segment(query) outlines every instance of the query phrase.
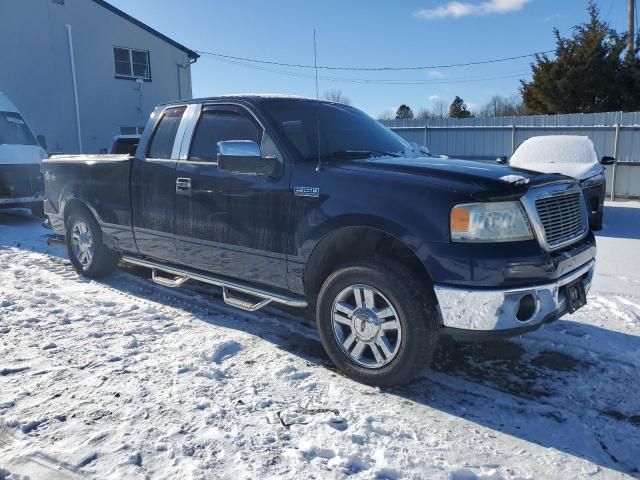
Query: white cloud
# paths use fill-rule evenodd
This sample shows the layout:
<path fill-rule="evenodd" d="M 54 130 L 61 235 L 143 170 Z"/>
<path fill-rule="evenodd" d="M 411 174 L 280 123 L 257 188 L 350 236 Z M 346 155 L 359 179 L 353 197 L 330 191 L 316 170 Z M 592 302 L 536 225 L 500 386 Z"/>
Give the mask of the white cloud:
<path fill-rule="evenodd" d="M 430 101 L 436 101 L 441 99 L 442 98 L 438 95 L 432 95 L 428 97 L 429 102 Z"/>
<path fill-rule="evenodd" d="M 429 70 L 427 73 L 428 76 L 432 78 L 444 78 L 445 76 L 446 75 L 442 72 L 438 70 Z"/>
<path fill-rule="evenodd" d="M 413 14 L 418 18 L 426 20 L 432 20 L 445 18 L 449 17 L 458 18 L 466 16 L 480 16 L 494 14 L 504 14 L 521 10 L 530 0 L 485 0 L 479 3 L 452 1 L 432 9 L 422 9 Z"/>

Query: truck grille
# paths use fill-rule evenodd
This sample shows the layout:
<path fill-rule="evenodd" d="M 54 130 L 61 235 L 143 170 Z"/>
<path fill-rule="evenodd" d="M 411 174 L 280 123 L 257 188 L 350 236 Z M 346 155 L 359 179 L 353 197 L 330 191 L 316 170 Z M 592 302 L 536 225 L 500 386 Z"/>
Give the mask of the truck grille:
<path fill-rule="evenodd" d="M 536 199 L 535 203 L 536 209 L 542 225 L 547 243 L 552 248 L 556 248 L 571 242 L 573 240 L 582 237 L 586 230 L 585 218 L 583 208 L 583 204 L 580 192 L 573 192 L 568 194 Z"/>
<path fill-rule="evenodd" d="M 0 165 L 0 197 L 27 197 L 44 191 L 44 184 L 40 170 L 40 165 L 36 164 L 18 165 L 15 164 L 11 165 Z"/>

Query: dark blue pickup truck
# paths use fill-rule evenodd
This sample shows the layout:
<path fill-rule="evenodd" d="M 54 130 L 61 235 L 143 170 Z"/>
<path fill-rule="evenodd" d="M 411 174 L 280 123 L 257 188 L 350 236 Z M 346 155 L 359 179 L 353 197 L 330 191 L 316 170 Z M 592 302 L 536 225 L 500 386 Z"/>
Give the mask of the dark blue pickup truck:
<path fill-rule="evenodd" d="M 152 269 L 152 280 L 173 288 L 190 279 L 220 286 L 226 303 L 253 312 L 272 302 L 295 307 L 315 306 L 319 336 L 329 356 L 342 371 L 363 383 L 385 386 L 411 381 L 429 362 L 440 334 L 466 339 L 520 335 L 584 306 L 594 270 L 596 249 L 582 192 L 574 180 L 557 174 L 541 174 L 500 165 L 433 157 L 414 147 L 357 109 L 330 102 L 275 96 L 227 96 L 159 105 L 150 117 L 135 156 L 57 156 L 43 162 L 46 187 L 45 210 L 57 234 L 65 235 L 70 260 L 79 273 L 93 278 L 110 273 L 119 261 Z"/>

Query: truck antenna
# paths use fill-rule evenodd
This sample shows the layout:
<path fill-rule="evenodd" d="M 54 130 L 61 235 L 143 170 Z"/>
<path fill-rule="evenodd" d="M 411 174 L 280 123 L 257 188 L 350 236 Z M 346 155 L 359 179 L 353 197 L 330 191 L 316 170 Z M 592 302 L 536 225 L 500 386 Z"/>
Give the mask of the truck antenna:
<path fill-rule="evenodd" d="M 318 78 L 317 57 L 317 49 L 316 34 L 316 30 L 314 27 L 314 59 L 315 79 L 316 97 L 317 101 L 319 99 Z"/>
<path fill-rule="evenodd" d="M 313 32 L 314 44 L 314 61 L 315 77 L 316 99 L 319 100 L 318 78 L 317 57 L 317 50 L 316 31 L 315 27 Z M 317 127 L 317 141 L 318 157 L 318 161 L 316 171 L 320 171 L 322 169 L 322 165 L 320 147 L 320 121 L 319 110 L 318 108 Z"/>

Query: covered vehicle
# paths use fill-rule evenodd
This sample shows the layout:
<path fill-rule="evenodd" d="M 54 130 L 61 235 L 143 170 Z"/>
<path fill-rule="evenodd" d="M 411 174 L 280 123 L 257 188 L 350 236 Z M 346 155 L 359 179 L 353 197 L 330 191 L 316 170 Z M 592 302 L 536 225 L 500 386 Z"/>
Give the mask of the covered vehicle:
<path fill-rule="evenodd" d="M 509 164 L 514 167 L 545 173 L 560 173 L 574 178 L 579 181 L 589 212 L 589 224 L 593 230 L 601 230 L 603 221 L 603 207 L 606 188 L 605 174 L 603 165 L 608 165 L 615 162 L 614 158 L 605 156 L 599 161 L 592 141 L 587 136 L 557 135 L 531 137 L 520 145 L 510 159 Z"/>
<path fill-rule="evenodd" d="M 30 208 L 35 215 L 43 216 L 44 183 L 40 169 L 42 160 L 47 157 L 47 153 L 38 143 L 28 125 L 14 104 L 10 101 L 8 97 L 0 92 L 0 209 L 21 207 Z"/>

